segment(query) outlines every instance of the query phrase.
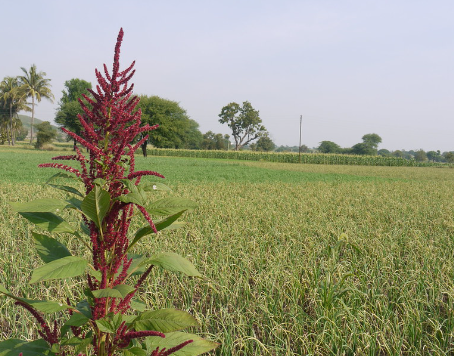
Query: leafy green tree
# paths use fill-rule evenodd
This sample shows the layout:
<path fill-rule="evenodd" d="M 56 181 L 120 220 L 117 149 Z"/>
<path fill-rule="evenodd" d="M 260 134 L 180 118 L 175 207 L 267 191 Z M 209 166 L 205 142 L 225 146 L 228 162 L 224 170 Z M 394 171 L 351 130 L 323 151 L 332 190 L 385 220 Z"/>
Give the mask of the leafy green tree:
<path fill-rule="evenodd" d="M 322 153 L 338 153 L 340 150 L 340 146 L 337 144 L 331 141 L 322 141 L 318 147 L 318 151 Z"/>
<path fill-rule="evenodd" d="M 143 124 L 160 125 L 149 138 L 150 143 L 159 148 L 169 148 L 196 149 L 200 148 L 203 137 L 198 128 L 199 126 L 197 122 L 189 118 L 185 109 L 181 108 L 177 102 L 161 98 L 157 96 L 149 96 L 141 95 L 138 106 L 142 111 L 142 120 Z"/>
<path fill-rule="evenodd" d="M 416 151 L 414 156 L 415 160 L 419 162 L 423 162 L 427 160 L 427 156 L 424 150 L 420 149 L 421 150 Z"/>
<path fill-rule="evenodd" d="M 15 143 L 15 136 L 22 126 L 22 122 L 17 117 L 19 111 L 23 110 L 30 111 L 30 108 L 26 104 L 26 97 L 24 87 L 20 85 L 18 77 L 5 77 L 0 84 L 0 105 L 4 110 L 0 110 L 1 121 L 6 121 L 3 125 L 5 128 L 5 132 L 9 144 L 14 145 Z"/>
<path fill-rule="evenodd" d="M 266 128 L 262 125 L 262 121 L 259 115 L 259 111 L 254 109 L 249 101 L 245 101 L 242 106 L 234 102 L 227 105 L 222 108 L 221 112 L 218 116 L 220 117 L 219 122 L 223 124 L 227 124 L 232 131 L 232 135 L 235 142 L 235 150 L 237 151 L 244 146 L 261 137 L 267 134 Z"/>
<path fill-rule="evenodd" d="M 436 150 L 438 151 L 428 151 L 426 154 L 428 159 L 433 162 L 438 162 L 442 161 L 443 156 L 442 158 L 440 151 L 441 150 Z"/>
<path fill-rule="evenodd" d="M 34 126 L 37 130 L 37 140 L 35 144 L 36 149 L 40 149 L 42 148 L 44 144 L 49 143 L 54 139 L 56 138 L 57 134 L 56 130 L 54 129 L 48 121 L 45 121 L 41 123 Z"/>
<path fill-rule="evenodd" d="M 228 150 L 229 146 L 229 135 L 216 134 L 211 131 L 207 131 L 203 136 L 203 139 L 201 144 L 201 148 L 205 150 Z"/>
<path fill-rule="evenodd" d="M 367 134 L 362 137 L 363 143 L 374 149 L 377 149 L 378 145 L 382 142 L 382 138 L 377 134 L 373 133 L 371 134 Z"/>
<path fill-rule="evenodd" d="M 62 92 L 62 97 L 59 103 L 59 107 L 56 114 L 55 122 L 80 136 L 82 127 L 78 119 L 78 115 L 83 113 L 83 111 L 78 100 L 81 99 L 85 102 L 82 97 L 82 93 L 90 96 L 86 89 L 92 89 L 92 84 L 89 82 L 78 78 L 74 78 L 64 83 L 65 88 Z M 74 146 L 76 145 L 76 141 L 74 139 Z"/>
<path fill-rule="evenodd" d="M 35 64 L 33 64 L 28 71 L 23 67 L 20 68 L 24 73 L 24 75 L 19 77 L 20 82 L 24 86 L 25 94 L 27 98 L 31 97 L 32 99 L 31 114 L 32 112 L 31 121 L 30 143 L 34 142 L 33 141 L 34 114 L 35 112 L 35 101 L 40 102 L 43 97 L 53 102 L 54 97 L 50 89 L 50 79 L 44 78 L 47 74 L 44 72 L 38 72 Z"/>
<path fill-rule="evenodd" d="M 259 151 L 273 151 L 275 148 L 276 147 L 274 143 L 269 136 L 266 135 L 259 138 L 256 144 L 256 150 Z"/>
<path fill-rule="evenodd" d="M 444 152 L 443 155 L 446 161 L 446 162 L 450 163 L 454 163 L 454 153 L 452 152 Z"/>
<path fill-rule="evenodd" d="M 400 158 L 403 158 L 404 156 L 403 152 L 400 150 L 396 150 L 392 152 L 392 156 Z"/>
<path fill-rule="evenodd" d="M 377 150 L 369 145 L 369 144 L 362 142 L 364 143 L 359 143 L 354 145 L 352 148 L 352 153 L 358 155 L 375 155 L 377 154 Z"/>
<path fill-rule="evenodd" d="M 16 139 L 17 141 L 21 141 L 25 140 L 28 134 L 28 129 L 22 126 L 22 121 L 18 120 L 21 123 L 17 125 L 21 127 L 17 130 Z"/>
<path fill-rule="evenodd" d="M 387 157 L 391 156 L 391 152 L 389 150 L 385 149 L 381 149 L 378 151 L 378 155 Z"/>

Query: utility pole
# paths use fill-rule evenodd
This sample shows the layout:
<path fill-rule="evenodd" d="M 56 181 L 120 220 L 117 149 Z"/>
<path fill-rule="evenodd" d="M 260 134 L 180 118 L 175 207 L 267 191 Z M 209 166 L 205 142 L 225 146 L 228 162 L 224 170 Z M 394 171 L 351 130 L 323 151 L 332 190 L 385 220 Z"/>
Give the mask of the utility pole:
<path fill-rule="evenodd" d="M 300 129 L 299 144 L 299 163 L 301 163 L 301 144 L 302 146 L 301 139 L 301 135 L 302 119 L 302 115 L 300 115 Z"/>

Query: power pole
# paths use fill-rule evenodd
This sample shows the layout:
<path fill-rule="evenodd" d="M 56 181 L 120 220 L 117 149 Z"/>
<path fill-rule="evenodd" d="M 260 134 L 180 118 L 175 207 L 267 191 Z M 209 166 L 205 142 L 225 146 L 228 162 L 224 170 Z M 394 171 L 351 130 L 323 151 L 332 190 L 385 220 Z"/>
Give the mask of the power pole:
<path fill-rule="evenodd" d="M 301 163 L 301 143 L 302 145 L 301 140 L 301 135 L 302 119 L 302 115 L 300 115 L 300 129 L 299 144 L 299 163 Z"/>

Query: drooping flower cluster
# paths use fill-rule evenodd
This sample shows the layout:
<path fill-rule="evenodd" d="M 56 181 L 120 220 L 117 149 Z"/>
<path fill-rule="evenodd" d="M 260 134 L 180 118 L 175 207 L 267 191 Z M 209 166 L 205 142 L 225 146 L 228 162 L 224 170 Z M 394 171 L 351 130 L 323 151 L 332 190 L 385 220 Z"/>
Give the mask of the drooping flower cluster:
<path fill-rule="evenodd" d="M 98 83 L 95 90 L 87 89 L 91 96 L 83 95 L 85 101 L 78 99 L 85 114 L 77 116 L 83 128 L 80 136 L 64 128 L 62 130 L 86 148 L 89 153 L 88 160 L 77 146 L 75 155 L 53 157 L 54 160 L 77 160 L 80 164 L 81 170 L 59 163 L 51 163 L 41 164 L 40 167 L 51 167 L 63 169 L 81 178 L 85 186 L 87 195 L 94 188 L 95 180 L 101 180 L 103 187 L 109 194 L 112 202 L 102 228 L 93 222 L 85 221 L 89 225 L 91 242 L 93 247 L 93 265 L 101 274 L 101 279 L 88 277 L 89 287 L 93 290 L 113 287 L 124 282 L 131 261 L 127 259 L 126 252 L 128 245 L 127 233 L 134 206 L 113 199 L 129 192 L 122 180 L 135 180 L 135 184 L 139 183 L 142 176 L 151 175 L 164 178 L 161 174 L 151 171 L 135 171 L 134 153 L 149 136 L 145 134 L 136 144 L 132 145 L 133 140 L 139 135 L 157 128 L 148 124 L 141 127 L 141 111 L 135 109 L 139 101 L 138 97 L 132 96 L 133 84 L 127 85 L 134 74 L 134 62 L 124 71 L 119 70 L 120 49 L 124 30 L 120 29 L 115 48 L 113 68 L 111 74 L 104 63 L 104 77 L 99 70 L 95 70 Z M 105 304 L 106 298 L 98 299 L 93 311 L 96 319 L 104 317 L 107 312 L 123 312 L 127 310 L 133 293 L 117 304 L 113 302 L 107 309 Z M 154 224 L 143 206 L 137 206 L 151 226 L 155 230 Z"/>
<path fill-rule="evenodd" d="M 92 293 L 90 298 L 91 318 L 95 331 L 92 335 L 92 343 L 95 354 L 113 355 L 120 349 L 128 347 L 133 339 L 148 337 L 166 337 L 161 332 L 146 330 L 137 331 L 123 321 L 117 328 L 115 333 L 105 333 L 97 327 L 96 321 L 117 314 L 123 314 L 130 308 L 131 300 L 150 273 L 153 265 L 148 267 L 132 288 L 126 282 L 132 261 L 127 254 L 129 246 L 128 231 L 135 205 L 141 212 L 153 231 L 158 232 L 150 215 L 140 200 L 124 199 L 131 193 L 136 191 L 142 177 L 150 175 L 165 178 L 155 171 L 135 171 L 134 152 L 149 138 L 146 133 L 157 128 L 157 126 L 141 125 L 141 111 L 136 109 L 139 98 L 132 95 L 133 85 L 128 83 L 134 74 L 134 61 L 125 71 L 120 71 L 119 59 L 123 33 L 121 28 L 116 42 L 113 66 L 111 74 L 104 64 L 104 76 L 100 71 L 95 70 L 98 83 L 95 90 L 88 89 L 89 95 L 84 95 L 79 101 L 84 113 L 78 116 L 82 129 L 80 136 L 64 128 L 61 129 L 88 151 L 87 158 L 79 147 L 75 147 L 76 154 L 53 157 L 53 160 L 76 161 L 80 164 L 80 170 L 62 163 L 46 163 L 38 166 L 57 168 L 73 174 L 81 180 L 85 187 L 85 199 L 74 205 L 84 213 L 82 217 L 88 230 L 93 262 L 94 273 L 87 275 L 87 284 Z M 56 323 L 53 332 L 42 317 L 32 306 L 17 302 L 31 312 L 41 326 L 40 334 L 51 346 L 57 343 L 59 337 Z M 164 356 L 172 354 L 193 341 L 187 340 L 172 348 L 158 348 L 151 352 L 153 356 Z M 120 297 L 110 295 L 106 297 L 93 292 L 112 290 L 117 286 L 129 291 Z M 70 326 L 74 336 L 84 338 L 85 334 L 80 326 Z M 87 202 L 95 206 L 93 215 L 83 209 L 83 204 Z M 99 205 L 103 205 L 103 214 L 98 212 Z M 134 145 L 134 140 L 138 136 L 142 137 Z M 65 356 L 64 351 L 58 355 Z M 70 308 L 68 314 L 73 315 Z"/>

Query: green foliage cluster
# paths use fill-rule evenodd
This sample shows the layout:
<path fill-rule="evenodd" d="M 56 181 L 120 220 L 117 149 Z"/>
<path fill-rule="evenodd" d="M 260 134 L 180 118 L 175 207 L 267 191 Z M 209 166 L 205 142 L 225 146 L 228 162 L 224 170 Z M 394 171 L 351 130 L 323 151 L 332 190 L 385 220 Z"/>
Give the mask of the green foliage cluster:
<path fill-rule="evenodd" d="M 197 122 L 189 118 L 186 112 L 177 102 L 161 98 L 157 96 L 151 96 L 141 95 L 138 107 L 142 112 L 142 122 L 148 125 L 160 125 L 153 133 L 149 140 L 152 145 L 158 148 L 164 148 L 199 149 L 202 141 L 202 135 L 198 128 L 199 126 Z"/>
<path fill-rule="evenodd" d="M 222 108 L 221 112 L 218 116 L 220 117 L 219 122 L 223 124 L 227 124 L 232 131 L 232 135 L 235 142 L 235 151 L 239 150 L 244 146 L 249 144 L 263 136 L 267 136 L 267 129 L 262 125 L 262 121 L 259 115 L 259 111 L 253 108 L 250 102 L 246 101 L 241 106 L 235 102 L 230 103 Z"/>
<path fill-rule="evenodd" d="M 37 139 L 35 145 L 36 149 L 40 149 L 46 144 L 52 142 L 52 140 L 56 138 L 57 137 L 57 133 L 56 131 L 47 120 L 38 124 L 36 124 L 35 127 L 37 131 L 36 137 Z"/>

